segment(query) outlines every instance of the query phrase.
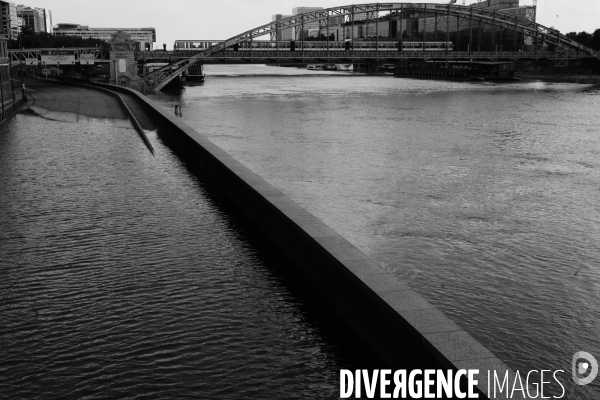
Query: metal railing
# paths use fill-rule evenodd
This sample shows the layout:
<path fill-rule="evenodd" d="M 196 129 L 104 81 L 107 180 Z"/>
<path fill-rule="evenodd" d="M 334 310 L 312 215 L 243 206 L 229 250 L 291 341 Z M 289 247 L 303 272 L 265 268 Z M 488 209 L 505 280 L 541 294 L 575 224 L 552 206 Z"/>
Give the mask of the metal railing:
<path fill-rule="evenodd" d="M 109 49 L 105 47 L 78 47 L 76 48 L 45 48 L 23 49 L 9 49 L 8 54 L 11 64 L 16 63 L 30 59 L 36 59 L 41 60 L 41 55 L 42 51 L 51 51 L 55 50 L 62 51 L 71 51 L 76 55 L 76 59 L 79 60 L 82 54 L 94 54 L 95 60 L 98 61 L 106 61 L 110 60 Z"/>
<path fill-rule="evenodd" d="M 0 123 L 12 116 L 21 106 L 27 102 L 27 96 L 23 96 L 19 101 L 15 102 L 8 106 L 4 105 L 0 109 Z"/>
<path fill-rule="evenodd" d="M 151 90 L 159 90 L 189 67 L 195 63 L 220 63 L 245 64 L 250 60 L 254 62 L 309 63 L 313 62 L 326 63 L 359 63 L 384 62 L 399 63 L 405 60 L 429 60 L 457 62 L 496 61 L 547 59 L 558 59 L 565 60 L 581 58 L 581 53 L 565 48 L 560 48 L 556 51 L 451 51 L 447 50 L 433 51 L 361 50 L 338 51 L 326 50 L 295 51 L 277 50 L 243 50 L 239 51 L 221 50 L 206 56 L 201 52 L 187 52 L 183 51 L 167 52 L 161 52 L 162 56 L 168 59 L 169 64 L 144 76 L 143 81 L 147 88 Z M 143 52 L 135 55 L 151 59 L 151 53 Z"/>
<path fill-rule="evenodd" d="M 397 59 L 422 58 L 476 59 L 480 58 L 491 59 L 499 58 L 508 59 L 532 59 L 557 58 L 578 59 L 583 57 L 578 51 L 562 49 L 558 51 L 450 51 L 401 51 L 393 50 L 367 51 L 361 50 L 351 51 L 317 50 L 305 51 L 304 56 L 300 50 L 293 51 L 282 49 L 277 52 L 272 50 L 261 50 L 219 51 L 201 59 L 205 61 L 224 59 L 252 58 L 256 60 L 289 59 L 315 59 L 315 58 L 336 60 L 347 59 L 374 59 L 378 58 Z M 165 53 L 164 58 L 180 61 L 191 58 L 197 61 L 198 52 L 177 51 Z M 149 51 L 142 54 L 147 58 L 153 58 Z M 170 68 L 166 65 L 161 72 L 165 72 Z M 136 53 L 136 57 L 141 56 Z"/>
<path fill-rule="evenodd" d="M 247 59 L 252 58 L 256 60 L 289 59 L 321 59 L 325 60 L 362 59 L 428 59 L 432 58 L 439 59 L 542 59 L 564 58 L 573 59 L 581 58 L 581 54 L 575 51 L 570 51 L 562 48 L 558 51 L 452 51 L 402 51 L 392 50 L 368 51 L 360 50 L 352 51 L 314 50 L 302 52 L 298 51 L 281 50 L 277 52 L 272 50 L 264 50 L 218 51 L 209 56 L 198 59 L 198 52 L 194 53 L 182 51 L 167 53 L 167 56 L 180 63 L 184 60 L 194 58 L 194 62 L 228 59 Z M 161 69 L 156 75 L 163 74 L 172 69 L 178 69 L 184 66 L 173 63 Z M 146 57 L 151 58 L 146 52 Z"/>

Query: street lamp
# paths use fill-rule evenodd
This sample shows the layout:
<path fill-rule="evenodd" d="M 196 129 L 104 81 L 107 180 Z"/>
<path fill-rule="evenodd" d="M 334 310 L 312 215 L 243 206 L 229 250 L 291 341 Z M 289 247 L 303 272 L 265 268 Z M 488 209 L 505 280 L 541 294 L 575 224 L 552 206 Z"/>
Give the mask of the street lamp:
<path fill-rule="evenodd" d="M 20 54 L 19 59 L 20 63 L 19 68 L 21 81 L 22 97 L 23 99 L 25 96 L 25 92 L 23 78 L 24 73 L 22 53 L 22 42 L 20 39 L 21 44 L 20 49 Z"/>
<path fill-rule="evenodd" d="M 142 88 L 142 94 L 146 94 L 143 92 L 145 92 L 144 88 L 145 86 L 145 51 L 143 54 L 142 71 L 142 85 L 141 90 Z"/>
<path fill-rule="evenodd" d="M 2 110 L 2 120 L 4 117 L 5 113 L 4 104 L 3 89 L 3 85 L 4 83 L 1 78 L 1 74 L 0 76 L 0 99 Z M 10 57 L 8 63 L 9 79 L 11 79 L 12 81 L 12 79 L 10 75 Z M 3 30 L 2 32 L 3 32 L 7 30 Z"/>
<path fill-rule="evenodd" d="M 0 79 L 0 101 L 2 105 L 2 120 L 4 117 L 5 113 L 4 106 L 3 89 L 3 83 Z M 10 69 L 10 61 L 9 63 L 9 71 Z"/>
<path fill-rule="evenodd" d="M 14 90 L 14 86 L 12 77 L 11 66 L 11 61 L 9 56 L 9 63 L 8 67 L 9 75 L 9 79 L 11 86 L 11 91 L 13 95 L 13 102 L 15 102 L 15 98 L 16 98 Z M 10 27 L 9 29 L 5 29 L 1 31 L 0 32 L 8 32 L 10 31 Z"/>

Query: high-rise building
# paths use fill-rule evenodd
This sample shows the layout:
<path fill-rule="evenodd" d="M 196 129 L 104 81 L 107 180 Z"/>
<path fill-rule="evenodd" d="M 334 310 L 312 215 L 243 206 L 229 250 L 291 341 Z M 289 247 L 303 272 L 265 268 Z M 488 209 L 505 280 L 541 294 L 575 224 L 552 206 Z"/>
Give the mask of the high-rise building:
<path fill-rule="evenodd" d="M 50 33 L 46 25 L 45 9 L 41 8 L 35 8 L 29 7 L 22 5 L 17 5 L 17 17 L 22 18 L 23 22 L 23 26 L 26 26 L 30 28 L 35 32 L 46 32 Z"/>
<path fill-rule="evenodd" d="M 91 38 L 108 41 L 112 38 L 110 37 L 119 31 L 124 31 L 131 35 L 131 39 L 137 41 L 139 44 L 139 50 L 153 50 L 153 45 L 156 41 L 156 29 L 154 28 L 91 28 L 87 26 L 76 24 L 66 24 L 62 23 L 57 25 L 54 29 L 54 35 L 61 36 L 76 36 L 84 39 Z"/>
<path fill-rule="evenodd" d="M 52 11 L 51 13 L 51 10 L 45 9 L 44 10 L 44 15 L 46 30 L 47 33 L 52 34 L 53 34 Z"/>
<path fill-rule="evenodd" d="M 271 40 L 284 41 L 289 41 L 294 39 L 294 29 L 292 28 L 287 28 L 283 29 L 279 29 L 278 33 L 277 34 L 277 38 L 275 38 L 275 33 L 271 33 Z M 279 21 L 293 16 L 290 15 L 276 14 L 272 16 L 272 21 Z"/>
<path fill-rule="evenodd" d="M 304 33 L 301 27 L 296 27 L 294 30 L 294 38 L 298 40 L 304 37 L 309 37 L 309 31 L 312 29 L 319 29 L 319 21 L 309 22 L 304 24 Z M 293 16 L 304 13 L 316 11 L 323 10 L 323 7 L 297 7 L 292 10 Z"/>
<path fill-rule="evenodd" d="M 16 4 L 12 2 L 0 0 L 0 35 L 5 35 L 9 39 L 14 39 L 20 34 L 20 29 L 18 24 L 17 9 Z"/>
<path fill-rule="evenodd" d="M 536 6 L 520 6 L 520 0 L 481 0 L 476 3 L 471 5 L 474 8 L 480 8 L 490 10 L 494 10 L 511 15 L 527 19 L 534 22 L 536 21 Z"/>
<path fill-rule="evenodd" d="M 520 0 L 480 0 L 471 6 L 474 8 L 483 8 L 489 10 L 494 10 L 511 15 L 526 19 L 530 21 L 536 22 L 536 14 L 537 6 L 520 6 Z M 526 46 L 530 46 L 534 44 L 533 36 L 525 36 L 524 43 Z"/>
<path fill-rule="evenodd" d="M 489 10 L 502 10 L 519 7 L 519 0 L 480 0 L 470 6 L 474 8 L 485 8 Z"/>

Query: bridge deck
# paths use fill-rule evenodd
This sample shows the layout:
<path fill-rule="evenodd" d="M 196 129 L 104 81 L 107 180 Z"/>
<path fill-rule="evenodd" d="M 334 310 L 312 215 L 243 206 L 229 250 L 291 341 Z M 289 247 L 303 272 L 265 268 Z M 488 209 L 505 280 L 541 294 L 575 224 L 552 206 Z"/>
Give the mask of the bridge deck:
<path fill-rule="evenodd" d="M 203 64 L 233 64 L 264 63 L 352 63 L 397 62 L 408 59 L 413 59 L 447 61 L 459 61 L 522 60 L 549 59 L 575 59 L 590 58 L 590 55 L 573 51 L 567 53 L 563 52 L 559 53 L 543 51 L 535 52 L 476 52 L 434 51 L 418 52 L 378 51 L 357 51 L 353 52 L 319 51 L 294 52 L 290 51 L 229 51 L 224 54 L 221 52 L 212 54 L 206 57 L 201 57 L 195 60 Z M 175 51 L 171 52 L 136 52 L 136 58 L 146 60 L 146 62 L 155 61 L 171 62 L 177 60 L 198 57 L 198 52 L 188 51 Z"/>

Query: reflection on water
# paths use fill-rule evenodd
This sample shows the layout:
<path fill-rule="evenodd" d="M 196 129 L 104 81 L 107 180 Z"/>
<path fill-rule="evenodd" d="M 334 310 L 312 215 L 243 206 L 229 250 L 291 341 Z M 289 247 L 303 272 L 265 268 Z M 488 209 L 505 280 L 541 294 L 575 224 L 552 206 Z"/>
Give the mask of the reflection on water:
<path fill-rule="evenodd" d="M 10 399 L 55 398 L 97 398 L 224 399 L 333 398 L 338 390 L 337 369 L 349 367 L 336 343 L 325 336 L 323 324 L 316 323 L 305 303 L 290 292 L 290 279 L 278 273 L 280 260 L 248 239 L 248 233 L 228 211 L 211 200 L 206 188 L 159 139 L 157 131 L 147 132 L 158 154 L 155 159 L 132 129 L 49 121 L 33 115 L 19 115 L 3 125 L 0 135 L 0 397 Z"/>
<path fill-rule="evenodd" d="M 293 69 L 260 66 L 207 67 L 207 82 L 201 87 L 188 86 L 153 95 L 155 100 L 166 106 L 182 103 L 185 121 L 297 201 L 430 300 L 512 367 L 522 370 L 565 369 L 564 381 L 569 384 L 572 355 L 581 349 L 600 356 L 600 214 L 597 201 L 600 184 L 600 142 L 597 112 L 600 107 L 600 91 L 597 86 L 535 82 L 498 85 L 405 79 L 379 76 L 308 76 L 304 70 L 279 78 Z M 599 381 L 581 392 L 581 398 L 592 398 L 600 393 Z"/>

